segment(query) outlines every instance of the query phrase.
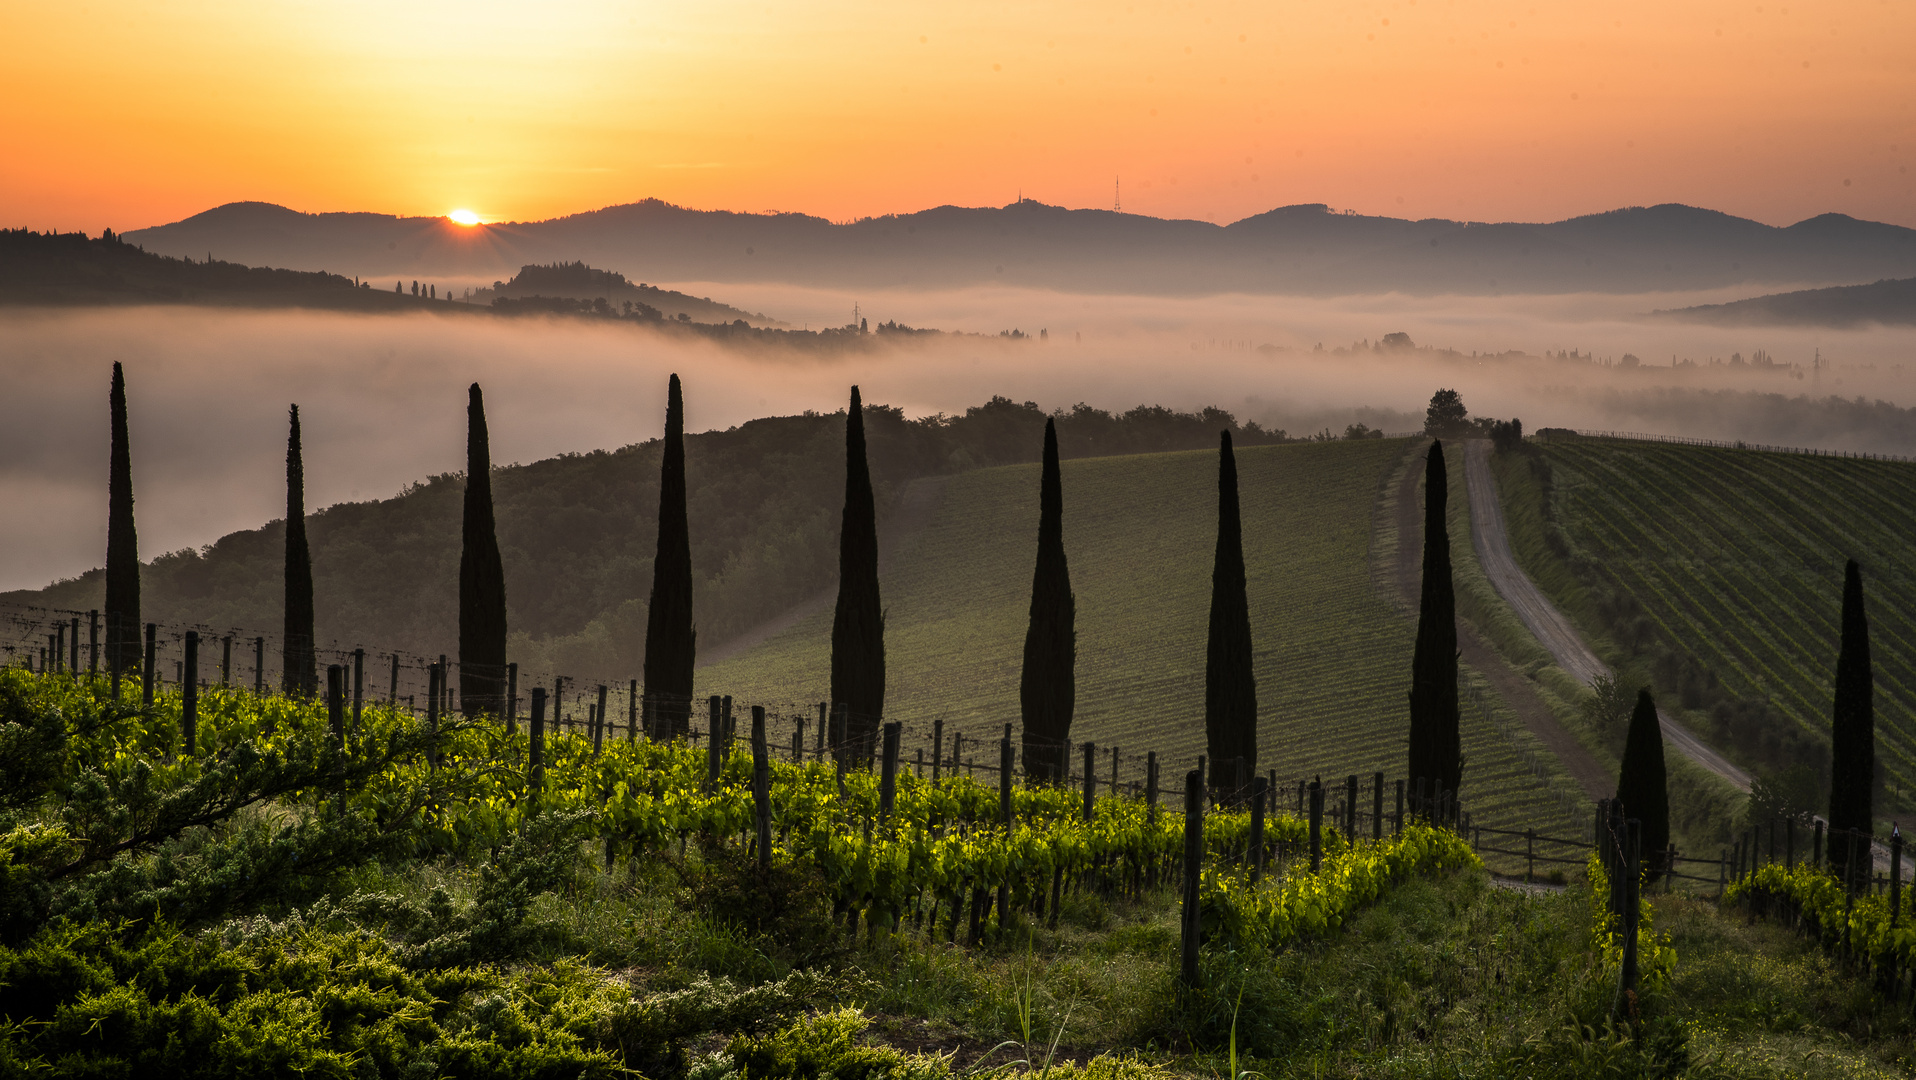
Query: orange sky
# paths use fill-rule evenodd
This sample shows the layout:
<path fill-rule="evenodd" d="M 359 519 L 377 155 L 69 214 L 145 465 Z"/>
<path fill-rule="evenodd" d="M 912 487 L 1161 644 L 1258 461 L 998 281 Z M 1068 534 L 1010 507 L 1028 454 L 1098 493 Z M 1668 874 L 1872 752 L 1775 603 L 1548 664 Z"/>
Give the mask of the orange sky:
<path fill-rule="evenodd" d="M 705 0 L 699 3 L 202 0 L 192 5 L 90 1 L 0 5 L 0 227 L 126 229 L 170 221 L 227 201 L 258 198 L 302 209 L 437 214 L 468 206 L 490 219 L 535 219 L 653 196 L 698 208 L 800 210 L 837 219 L 946 204 L 999 205 L 1023 195 L 1069 206 L 1110 206 L 1117 176 L 1127 211 L 1227 221 L 1289 202 L 1321 202 L 1368 213 L 1492 220 L 1546 220 L 1626 205 L 1680 200 L 1780 224 L 1830 210 L 1916 227 L 1916 0 L 1553 3 L 1468 0 L 937 3 L 828 0 L 799 4 Z"/>

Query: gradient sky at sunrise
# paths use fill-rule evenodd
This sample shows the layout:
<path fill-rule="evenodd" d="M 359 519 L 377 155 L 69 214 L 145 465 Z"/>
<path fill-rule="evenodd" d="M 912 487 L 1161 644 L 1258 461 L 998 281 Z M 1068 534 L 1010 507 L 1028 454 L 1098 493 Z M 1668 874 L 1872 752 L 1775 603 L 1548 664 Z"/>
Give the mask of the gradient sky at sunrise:
<path fill-rule="evenodd" d="M 798 210 L 838 219 L 946 204 L 1001 205 L 1023 195 L 1068 206 L 1111 206 L 1117 177 L 1126 211 L 1227 221 L 1287 203 L 1312 202 L 1394 216 L 1537 221 L 1633 204 L 1680 201 L 1782 224 L 1827 211 L 1916 225 L 1916 0 L 1622 0 L 1606 4 L 1492 0 L 923 3 L 817 0 L 811 3 L 434 2 L 89 2 L 1 5 L 0 226 L 97 230 L 158 225 L 231 200 L 262 199 L 302 209 L 437 214 L 467 206 L 490 220 L 531 220 L 654 196 L 701 209 Z"/>

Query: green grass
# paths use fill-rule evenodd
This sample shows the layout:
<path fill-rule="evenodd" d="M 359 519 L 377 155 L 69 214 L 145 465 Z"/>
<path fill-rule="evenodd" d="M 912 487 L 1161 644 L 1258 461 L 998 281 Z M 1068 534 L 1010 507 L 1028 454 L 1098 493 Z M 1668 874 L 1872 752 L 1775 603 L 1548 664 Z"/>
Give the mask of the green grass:
<path fill-rule="evenodd" d="M 1864 566 L 1876 685 L 1877 753 L 1892 791 L 1908 791 L 1916 775 L 1916 678 L 1903 660 L 1916 644 L 1916 467 L 1909 464 L 1605 440 L 1544 443 L 1555 487 L 1547 505 L 1529 470 L 1504 467 L 1501 478 L 1511 500 L 1514 547 L 1529 573 L 1613 662 L 1631 663 L 1633 651 L 1598 610 L 1609 595 L 1623 593 L 1639 602 L 1658 638 L 1688 652 L 1731 693 L 1767 706 L 1820 741 L 1826 741 L 1844 561 L 1853 556 Z M 1699 732 L 1714 734 L 1747 762 L 1759 760 L 1755 748 L 1699 711 L 1687 718 Z M 1545 534 L 1553 523 L 1563 539 L 1554 552 Z M 1679 704 L 1667 684 L 1660 695 L 1666 705 Z"/>
<path fill-rule="evenodd" d="M 1404 439 L 1248 448 L 1237 453 L 1260 709 L 1260 770 L 1276 769 L 1282 783 L 1301 776 L 1402 775 L 1414 618 L 1395 608 L 1375 581 L 1373 545 L 1395 543 L 1376 528 L 1380 500 L 1410 447 Z M 1215 520 L 1216 454 L 1191 452 L 1067 461 L 1063 466 L 1065 540 L 1077 602 L 1078 664 L 1074 739 L 1123 748 L 1123 779 L 1141 779 L 1143 751 L 1158 751 L 1167 787 L 1203 752 L 1204 666 Z M 994 739 L 1019 716 L 1018 688 L 1035 545 L 1038 475 L 1037 466 L 1009 466 L 955 476 L 931 525 L 894 561 L 881 584 L 887 616 L 888 713 L 906 722 L 907 758 L 928 739 L 935 718 L 971 736 Z M 827 695 L 830 613 L 827 609 L 750 652 L 699 671 L 700 693 L 730 693 L 742 702 L 818 701 Z M 1487 823 L 1519 822 L 1553 830 L 1577 827 L 1488 718 L 1465 716 L 1466 803 Z"/>

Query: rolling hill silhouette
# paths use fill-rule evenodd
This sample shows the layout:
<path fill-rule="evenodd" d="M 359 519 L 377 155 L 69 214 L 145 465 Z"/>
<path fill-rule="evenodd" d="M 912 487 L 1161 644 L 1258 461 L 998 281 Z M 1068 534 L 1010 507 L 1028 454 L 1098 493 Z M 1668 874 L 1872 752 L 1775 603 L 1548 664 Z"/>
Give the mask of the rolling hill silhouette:
<path fill-rule="evenodd" d="M 1890 325 L 1916 325 L 1916 277 L 1897 280 L 1886 279 L 1867 284 L 1798 291 L 1761 296 L 1739 301 L 1654 312 L 1659 316 L 1685 321 L 1744 326 L 1761 325 L 1782 325 L 1852 327 L 1875 323 Z"/>
<path fill-rule="evenodd" d="M 1234 291 L 1311 295 L 1398 291 L 1427 294 L 1634 292 L 1731 286 L 1844 284 L 1916 275 L 1916 230 L 1828 213 L 1783 228 L 1678 204 L 1631 208 L 1541 224 L 1408 220 L 1331 212 L 1322 203 L 1284 207 L 1225 225 L 1095 210 L 1072 210 L 1027 200 L 997 208 L 942 207 L 839 224 L 804 214 L 693 210 L 649 199 L 544 221 L 460 227 L 444 219 L 356 213 L 307 214 L 264 202 L 234 203 L 171 224 L 129 232 L 127 240 L 166 254 L 205 254 L 249 263 L 370 275 L 502 277 L 527 264 L 581 260 L 651 281 L 793 282 L 838 287 L 950 287 L 993 283 L 1089 292 L 1195 295 Z"/>

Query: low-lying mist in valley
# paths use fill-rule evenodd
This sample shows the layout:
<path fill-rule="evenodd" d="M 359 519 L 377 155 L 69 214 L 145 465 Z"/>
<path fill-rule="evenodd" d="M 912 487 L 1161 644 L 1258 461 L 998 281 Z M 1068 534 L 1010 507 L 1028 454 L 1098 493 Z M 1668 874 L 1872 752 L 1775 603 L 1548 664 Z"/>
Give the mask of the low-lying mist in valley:
<path fill-rule="evenodd" d="M 1216 407 L 1299 436 L 1360 422 L 1391 432 L 1415 429 L 1435 388 L 1456 387 L 1474 415 L 1520 416 L 1527 425 L 1625 430 L 1900 454 L 1916 453 L 1914 334 L 1905 330 L 1722 329 L 1635 318 L 1633 314 L 1721 298 L 1712 295 L 1304 299 L 1240 296 L 1179 300 L 995 289 L 854 296 L 788 286 L 673 285 L 816 329 L 864 318 L 982 335 L 864 339 L 839 352 L 727 348 L 702 339 L 583 319 L 436 315 L 374 316 L 184 308 L 13 310 L 0 315 L 0 496 L 11 510 L 0 523 L 0 589 L 30 588 L 100 565 L 104 550 L 107 382 L 113 360 L 127 365 L 138 518 L 143 555 L 196 546 L 283 515 L 286 405 L 302 407 L 308 508 L 388 496 L 425 477 L 463 468 L 465 384 L 478 380 L 487 390 L 494 460 L 503 463 L 633 444 L 659 435 L 666 373 L 686 379 L 689 430 L 726 428 L 758 416 L 841 410 L 849 384 L 861 384 L 866 401 L 901 407 L 908 416 L 959 412 L 999 394 L 1051 408 Z M 1778 366 L 1729 365 L 1762 352 Z M 1382 344 L 1388 334 L 1407 334 L 1414 347 Z"/>

